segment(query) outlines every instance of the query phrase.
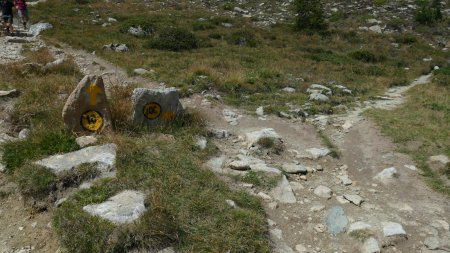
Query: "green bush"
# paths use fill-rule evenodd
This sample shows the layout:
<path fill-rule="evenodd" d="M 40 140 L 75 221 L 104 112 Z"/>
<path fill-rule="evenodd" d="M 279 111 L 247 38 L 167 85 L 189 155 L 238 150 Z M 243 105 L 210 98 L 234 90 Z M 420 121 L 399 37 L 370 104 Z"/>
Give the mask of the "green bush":
<path fill-rule="evenodd" d="M 227 40 L 229 44 L 242 46 L 255 47 L 257 46 L 257 41 L 255 37 L 256 35 L 252 32 L 248 30 L 242 30 L 234 32 L 233 33 L 229 35 Z"/>
<path fill-rule="evenodd" d="M 298 14 L 296 22 L 296 28 L 300 30 L 325 30 L 328 26 L 325 20 L 322 1 L 318 0 L 295 0 L 295 9 L 297 14 Z"/>
<path fill-rule="evenodd" d="M 21 194 L 26 198 L 29 198 L 37 200 L 41 200 L 47 197 L 49 193 L 56 189 L 56 184 L 57 180 L 56 176 L 47 169 L 36 165 L 28 164 L 16 170 L 15 174 Z"/>
<path fill-rule="evenodd" d="M 415 20 L 421 24 L 430 25 L 439 21 L 443 18 L 441 10 L 441 5 L 440 0 L 433 0 L 430 4 L 429 0 L 418 0 L 417 3 L 419 7 L 415 15 Z"/>
<path fill-rule="evenodd" d="M 357 51 L 350 53 L 350 57 L 363 62 L 371 63 L 375 63 L 380 62 L 385 60 L 385 57 L 383 56 L 377 55 L 369 51 L 365 50 L 359 50 L 361 51 Z"/>
<path fill-rule="evenodd" d="M 151 40 L 146 46 L 148 48 L 160 49 L 161 50 L 178 51 L 189 50 L 198 48 L 200 44 L 199 39 L 191 32 L 185 29 L 179 28 L 170 28 L 162 31 L 157 38 Z"/>

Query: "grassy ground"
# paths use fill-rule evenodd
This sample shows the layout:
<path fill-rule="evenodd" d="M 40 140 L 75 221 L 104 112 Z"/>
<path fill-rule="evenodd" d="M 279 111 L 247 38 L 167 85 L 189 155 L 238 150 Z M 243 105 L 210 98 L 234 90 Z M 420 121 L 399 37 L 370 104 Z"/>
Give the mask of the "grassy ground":
<path fill-rule="evenodd" d="M 127 1 L 120 4 L 91 1 L 87 4 L 77 4 L 73 1 L 50 0 L 33 10 L 34 19 L 53 23 L 56 28 L 45 33 L 45 37 L 56 44 L 62 42 L 91 51 L 127 69 L 131 73 L 133 69 L 142 67 L 156 71 L 149 76 L 154 79 L 182 89 L 185 94 L 211 89 L 222 93 L 228 103 L 252 110 L 259 106 L 267 106 L 274 113 L 303 105 L 307 99 L 306 88 L 312 83 L 325 83 L 332 80 L 342 84 L 353 90 L 355 96 L 333 96 L 329 103 L 315 104 L 308 109 L 310 113 L 324 112 L 333 113 L 337 104 L 349 104 L 357 98 L 366 99 L 380 93 L 387 87 L 405 84 L 422 73 L 430 70 L 430 66 L 439 65 L 445 62 L 444 53 L 433 49 L 424 41 L 409 34 L 397 35 L 381 35 L 338 30 L 332 30 L 322 35 L 310 35 L 294 32 L 290 25 L 279 25 L 266 29 L 253 27 L 250 19 L 238 17 L 233 18 L 215 15 L 207 10 L 193 7 L 184 2 L 160 8 L 159 2 Z M 102 46 L 111 43 L 127 43 L 131 52 L 119 53 L 102 50 Z M 125 32 L 131 25 L 140 25 L 152 34 L 138 38 Z M 298 89 L 295 93 L 283 93 L 280 89 L 288 86 Z M 110 16 L 119 21 L 106 27 L 102 26 Z M 423 62 L 422 58 L 433 57 L 433 62 Z M 234 26 L 226 29 L 221 23 L 229 23 Z M 391 42 L 399 42 L 399 48 L 393 46 Z"/>
<path fill-rule="evenodd" d="M 194 143 L 195 136 L 206 134 L 201 117 L 192 111 L 174 124 L 151 132 L 133 127 L 126 116 L 131 112 L 131 87 L 112 89 L 110 104 L 116 130 L 114 134 L 100 137 L 100 143 L 114 143 L 118 144 L 117 178 L 98 181 L 91 189 L 78 191 L 54 211 L 54 226 L 64 247 L 70 252 L 127 252 L 132 249 L 158 249 L 168 246 L 173 246 L 182 252 L 270 252 L 265 215 L 259 200 L 241 191 L 232 191 L 211 172 L 201 168 L 203 161 L 214 152 L 215 148 L 210 145 L 206 150 L 199 150 Z M 65 101 L 57 98 L 59 93 L 70 93 L 81 77 L 73 62 L 69 59 L 61 65 L 45 72 L 36 69 L 25 72 L 25 62 L 37 62 L 44 64 L 53 60 L 46 49 L 35 52 L 28 52 L 28 58 L 20 63 L 0 67 L 0 89 L 16 88 L 22 92 L 12 113 L 12 121 L 18 126 L 17 130 L 29 126 L 32 130 L 30 137 L 25 140 L 9 143 L 2 147 L 9 177 L 17 182 L 22 193 L 30 203 L 44 202 L 51 210 L 58 190 L 63 192 L 65 187 L 77 186 L 83 178 L 88 178 L 95 174 L 91 167 L 83 165 L 72 175 L 56 176 L 46 169 L 30 164 L 36 160 L 54 154 L 76 150 L 75 136 L 65 133 L 60 112 Z M 146 195 L 147 212 L 135 223 L 123 226 L 116 226 L 102 219 L 90 216 L 82 210 L 82 206 L 103 201 L 124 189 L 142 190 Z M 225 202 L 229 199 L 235 201 L 239 208 L 233 209 Z"/>
<path fill-rule="evenodd" d="M 398 144 L 400 151 L 404 152 L 411 155 L 422 170 L 430 185 L 437 190 L 450 195 L 450 185 L 447 180 L 450 179 L 450 166 L 437 171 L 431 169 L 427 162 L 430 156 L 442 154 L 450 156 L 450 69 L 448 66 L 436 72 L 433 83 L 415 87 L 407 94 L 410 96 L 407 103 L 394 111 L 374 110 L 367 113 L 376 120 L 381 127 L 383 132 L 392 138 Z"/>

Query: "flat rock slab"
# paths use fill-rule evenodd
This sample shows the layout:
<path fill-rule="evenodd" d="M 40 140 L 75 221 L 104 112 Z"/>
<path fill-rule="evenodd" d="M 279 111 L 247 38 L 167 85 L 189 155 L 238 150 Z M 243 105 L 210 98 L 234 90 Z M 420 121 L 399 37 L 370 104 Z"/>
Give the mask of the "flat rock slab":
<path fill-rule="evenodd" d="M 114 169 L 115 162 L 116 158 L 116 152 L 117 146 L 114 144 L 107 144 L 100 146 L 93 146 L 89 147 L 73 152 L 65 154 L 52 156 L 48 158 L 35 162 L 38 165 L 48 168 L 57 175 L 63 173 L 63 172 L 72 170 L 78 166 L 85 163 L 98 163 L 98 168 L 102 174 L 106 173 Z"/>
<path fill-rule="evenodd" d="M 348 224 L 348 219 L 343 208 L 340 206 L 334 206 L 328 211 L 326 216 L 325 219 L 325 225 L 327 226 L 328 230 L 332 235 L 336 235 L 342 232 L 346 232 L 345 231 Z"/>
<path fill-rule="evenodd" d="M 351 224 L 347 232 L 350 234 L 350 233 L 360 231 L 366 231 L 371 229 L 372 227 L 371 225 L 364 222 L 359 221 Z"/>
<path fill-rule="evenodd" d="M 404 236 L 406 237 L 407 235 L 401 224 L 392 222 L 384 222 L 382 223 L 383 227 L 383 233 L 385 237 L 400 236 Z"/>
<path fill-rule="evenodd" d="M 313 159 L 311 160 L 316 160 L 327 155 L 331 153 L 331 151 L 327 148 L 310 148 L 305 150 L 306 154 L 306 158 Z"/>
<path fill-rule="evenodd" d="M 316 187 L 314 191 L 314 194 L 322 198 L 330 199 L 332 195 L 332 190 L 329 188 L 325 186 L 319 185 L 321 186 Z"/>
<path fill-rule="evenodd" d="M 164 88 L 154 89 L 138 88 L 133 91 L 132 99 L 133 107 L 133 113 L 132 118 L 134 124 L 149 127 L 155 127 L 175 120 L 183 114 L 183 107 L 179 99 L 179 94 L 176 88 Z"/>
<path fill-rule="evenodd" d="M 94 216 L 98 216 L 102 218 L 110 221 L 116 224 L 120 224 L 129 223 L 139 218 L 146 210 L 146 208 L 144 204 L 145 196 L 143 193 L 136 191 L 126 190 L 110 198 L 106 201 L 102 203 L 84 206 L 83 210 L 90 214 Z"/>
<path fill-rule="evenodd" d="M 283 171 L 290 174 L 297 174 L 301 173 L 302 174 L 306 174 L 307 172 L 307 171 L 306 167 L 292 163 L 285 163 L 287 164 L 283 164 L 282 167 Z"/>
<path fill-rule="evenodd" d="M 107 101 L 106 93 L 102 77 L 91 75 L 86 75 L 79 83 L 67 100 L 64 106 L 62 114 L 66 130 L 70 132 L 82 133 L 83 132 L 101 132 L 112 128 L 111 120 L 111 116 Z"/>
<path fill-rule="evenodd" d="M 361 253 L 380 253 L 381 251 L 380 247 L 379 246 L 378 242 L 375 238 L 371 237 L 366 240 L 365 240 L 361 249 Z"/>
<path fill-rule="evenodd" d="M 263 129 L 246 133 L 246 138 L 248 147 L 254 147 L 259 146 L 259 141 L 266 138 L 272 140 L 272 141 L 281 143 L 281 138 L 278 133 L 276 133 L 274 129 L 270 128 L 265 128 Z"/>
<path fill-rule="evenodd" d="M 277 186 L 270 192 L 270 194 L 273 198 L 281 203 L 292 204 L 292 203 L 296 203 L 296 199 L 290 184 L 286 177 L 286 176 L 283 175 L 281 180 Z"/>
<path fill-rule="evenodd" d="M 358 206 L 360 206 L 363 201 L 364 203 L 364 199 L 360 196 L 355 194 L 344 194 L 343 197 L 352 203 Z"/>

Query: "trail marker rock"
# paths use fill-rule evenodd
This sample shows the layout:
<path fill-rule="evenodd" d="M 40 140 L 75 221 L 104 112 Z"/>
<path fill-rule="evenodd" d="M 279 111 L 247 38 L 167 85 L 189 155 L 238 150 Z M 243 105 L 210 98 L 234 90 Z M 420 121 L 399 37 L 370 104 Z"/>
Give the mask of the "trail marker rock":
<path fill-rule="evenodd" d="M 62 115 L 63 117 L 65 126 L 67 131 L 76 132 L 100 132 L 111 128 L 111 116 L 107 102 L 107 98 L 104 86 L 103 79 L 92 75 L 88 75 L 83 78 L 69 97 L 63 109 Z"/>
<path fill-rule="evenodd" d="M 153 89 L 139 88 L 134 90 L 132 100 L 134 108 L 133 115 L 133 120 L 134 124 L 144 125 L 150 127 L 154 127 L 174 120 L 183 113 L 183 108 L 179 100 L 179 96 L 178 91 L 174 88 L 167 88 Z"/>

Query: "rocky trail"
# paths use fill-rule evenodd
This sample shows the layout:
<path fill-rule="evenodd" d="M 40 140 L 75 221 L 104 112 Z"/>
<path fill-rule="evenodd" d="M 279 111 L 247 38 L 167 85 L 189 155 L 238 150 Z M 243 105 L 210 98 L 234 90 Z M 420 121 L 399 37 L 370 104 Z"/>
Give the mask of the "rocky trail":
<path fill-rule="evenodd" d="M 369 108 L 392 109 L 400 105 L 406 98 L 402 95 L 413 86 L 427 83 L 430 76 L 423 76 L 408 86 L 392 89 L 377 100 L 367 102 L 342 115 L 310 117 L 304 123 L 302 118 L 281 118 L 271 115 L 256 116 L 226 105 L 214 95 L 208 94 L 196 95 L 182 100 L 183 106 L 199 109 L 207 118 L 211 134 L 211 139 L 220 151 L 220 156 L 213 158 L 205 164 L 205 168 L 212 170 L 229 183 L 232 188 L 243 189 L 263 199 L 275 252 L 283 253 L 298 252 L 361 252 L 365 253 L 386 252 L 450 252 L 450 202 L 448 198 L 432 190 L 426 185 L 409 157 L 396 151 L 395 145 L 383 135 L 374 123 L 361 114 Z M 60 252 L 56 237 L 51 228 L 49 212 L 30 214 L 17 191 L 17 186 L 7 181 L 5 176 L 0 171 L 0 188 L 11 193 L 0 201 L 0 252 Z M 141 77 L 128 77 L 126 71 L 90 53 L 65 47 L 61 49 L 50 48 L 56 59 L 73 58 L 83 73 L 104 76 L 106 87 L 134 83 L 155 89 L 159 84 Z M 38 36 L 20 38 L 0 37 L 0 64 L 21 60 L 21 50 L 25 43 L 32 49 L 47 46 Z M 270 190 L 250 184 L 236 183 L 233 177 L 245 175 L 251 171 L 277 176 L 281 179 L 277 186 Z M 318 134 L 318 128 L 330 136 L 341 152 L 341 159 L 333 158 Z M 5 97 L 1 102 L 3 111 L 14 98 Z M 2 124 L 2 134 L 8 134 L 8 126 Z M 270 147 L 266 147 L 263 142 L 270 138 Z M 199 146 L 204 145 L 205 139 L 200 137 Z"/>

